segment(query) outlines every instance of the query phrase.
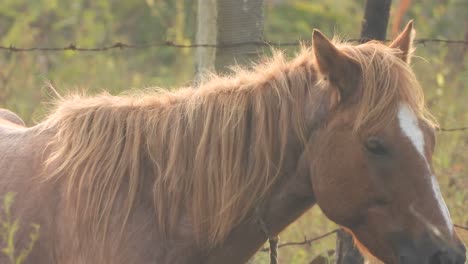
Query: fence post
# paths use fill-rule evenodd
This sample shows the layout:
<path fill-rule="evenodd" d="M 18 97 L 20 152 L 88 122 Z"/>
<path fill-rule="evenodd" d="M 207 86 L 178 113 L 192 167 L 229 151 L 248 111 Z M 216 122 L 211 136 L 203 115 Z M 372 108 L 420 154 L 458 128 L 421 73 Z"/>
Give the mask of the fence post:
<path fill-rule="evenodd" d="M 220 0 L 198 0 L 198 8 L 197 12 L 198 22 L 196 40 L 197 44 L 216 44 L 218 45 L 260 41 L 263 39 L 264 9 L 264 0 L 246 0 L 242 1 Z M 220 73 L 224 73 L 229 72 L 229 67 L 236 64 L 241 65 L 248 65 L 258 57 L 258 47 L 255 45 L 242 45 L 237 47 L 222 48 L 200 47 L 197 48 L 196 77 L 196 81 L 199 82 L 203 72 L 215 70 Z"/>
<path fill-rule="evenodd" d="M 363 17 L 361 32 L 361 42 L 365 42 L 371 39 L 380 40 L 385 40 L 390 11 L 391 0 L 367 0 L 366 2 L 364 18 Z M 364 259 L 354 244 L 352 236 L 341 230 L 337 233 L 336 254 L 336 264 L 360 264 L 364 263 Z"/>
<path fill-rule="evenodd" d="M 218 0 L 218 4 L 217 35 L 218 45 L 229 44 L 233 44 L 243 42 L 261 41 L 263 39 L 264 9 L 264 0 L 245 0 L 241 1 L 223 0 Z M 243 45 L 241 46 L 226 48 L 218 48 L 216 54 L 215 67 L 218 72 L 224 73 L 229 72 L 229 66 L 237 64 L 240 65 L 247 65 L 258 58 L 258 47 L 255 45 Z"/>
<path fill-rule="evenodd" d="M 370 39 L 381 40 L 385 40 L 390 12 L 391 0 L 366 0 L 365 11 L 364 17 L 362 22 L 361 33 L 361 42 L 365 42 Z"/>
<path fill-rule="evenodd" d="M 198 0 L 197 15 L 197 21 L 196 44 L 217 44 L 217 0 Z M 204 47 L 197 47 L 196 54 L 196 82 L 199 82 L 204 72 L 208 71 L 210 72 L 215 70 L 214 66 L 215 64 L 216 52 L 216 48 Z"/>
<path fill-rule="evenodd" d="M 336 252 L 336 264 L 360 264 L 364 263 L 364 259 L 360 253 L 356 248 L 354 244 L 352 236 L 348 234 L 342 230 L 337 231 Z"/>

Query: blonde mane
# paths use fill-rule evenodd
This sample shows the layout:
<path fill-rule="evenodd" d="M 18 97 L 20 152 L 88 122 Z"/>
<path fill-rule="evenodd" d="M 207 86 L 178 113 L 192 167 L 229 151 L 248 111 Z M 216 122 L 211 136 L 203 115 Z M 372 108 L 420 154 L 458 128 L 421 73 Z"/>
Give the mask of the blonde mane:
<path fill-rule="evenodd" d="M 72 96 L 57 103 L 57 109 L 43 122 L 46 128 L 55 132 L 51 146 L 52 152 L 47 161 L 47 180 L 63 179 L 66 187 L 66 197 L 75 211 L 79 226 L 94 237 L 105 236 L 112 214 L 122 215 L 123 227 L 139 197 L 144 174 L 152 177 L 152 193 L 158 231 L 165 235 L 180 227 L 180 218 L 183 214 L 193 226 L 197 242 L 211 247 L 223 241 L 231 230 L 244 219 L 275 182 L 283 166 L 288 140 L 293 136 L 305 145 L 308 134 L 306 120 L 312 118 L 329 91 L 319 79 L 311 49 L 304 49 L 293 61 L 287 62 L 282 53 L 277 51 L 273 59 L 256 66 L 254 70 L 236 69 L 234 75 L 223 77 L 213 76 L 198 89 L 187 87 L 173 92 L 167 91 L 120 97 L 107 95 L 92 97 Z M 403 99 L 421 116 L 426 116 L 421 90 L 409 67 L 394 56 L 395 51 L 375 43 L 356 46 L 336 43 L 339 48 L 363 67 L 362 97 L 357 106 L 356 129 L 368 124 L 382 126 L 385 122 L 381 117 L 391 118 L 388 112 L 396 111 L 395 105 Z M 115 205 L 118 195 L 124 195 L 124 204 Z"/>

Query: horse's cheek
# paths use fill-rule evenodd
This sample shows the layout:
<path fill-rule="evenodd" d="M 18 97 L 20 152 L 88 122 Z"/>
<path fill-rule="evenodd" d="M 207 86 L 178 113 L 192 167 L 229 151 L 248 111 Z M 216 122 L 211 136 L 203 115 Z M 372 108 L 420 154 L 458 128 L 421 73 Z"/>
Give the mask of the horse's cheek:
<path fill-rule="evenodd" d="M 330 170 L 326 171 L 317 170 L 315 175 L 321 175 L 321 177 L 313 177 L 313 188 L 317 203 L 325 215 L 330 219 L 340 224 L 347 222 L 347 219 L 352 212 L 352 208 L 345 202 L 346 198 L 346 192 L 343 191 L 344 187 L 342 182 L 340 182 L 339 178 L 334 175 Z"/>
<path fill-rule="evenodd" d="M 328 151 L 323 151 L 318 161 L 313 168 L 312 181 L 314 196 L 316 197 L 317 203 L 327 217 L 339 224 L 346 225 L 355 221 L 368 198 L 369 192 L 369 187 L 365 184 L 366 170 L 366 165 L 361 153 L 356 151 L 350 153 L 348 149 L 356 149 L 354 148 L 341 148 L 331 151 L 329 147 Z M 328 161 L 333 159 L 333 163 Z"/>

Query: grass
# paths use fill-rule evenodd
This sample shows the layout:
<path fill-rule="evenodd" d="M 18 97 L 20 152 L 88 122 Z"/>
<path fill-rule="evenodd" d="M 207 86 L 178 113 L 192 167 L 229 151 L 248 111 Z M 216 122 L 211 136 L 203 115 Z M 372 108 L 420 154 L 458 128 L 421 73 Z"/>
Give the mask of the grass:
<path fill-rule="evenodd" d="M 30 240 L 24 248 L 19 248 L 15 240 L 17 233 L 21 227 L 20 219 L 12 217 L 11 208 L 13 204 L 15 195 L 11 191 L 4 196 L 3 200 L 2 211 L 2 215 L 0 218 L 0 225 L 1 253 L 8 258 L 10 264 L 20 264 L 24 263 L 27 257 L 32 250 L 39 237 L 40 226 L 36 224 L 31 224 L 30 227 L 32 229 L 29 235 Z"/>

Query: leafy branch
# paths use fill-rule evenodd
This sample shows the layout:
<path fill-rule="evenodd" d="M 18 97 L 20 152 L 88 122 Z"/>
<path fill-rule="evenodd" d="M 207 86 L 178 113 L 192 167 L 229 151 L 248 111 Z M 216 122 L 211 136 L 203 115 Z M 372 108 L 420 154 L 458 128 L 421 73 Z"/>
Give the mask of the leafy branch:
<path fill-rule="evenodd" d="M 37 224 L 31 224 L 32 231 L 29 235 L 30 240 L 28 244 L 25 248 L 21 249 L 16 248 L 15 241 L 15 236 L 20 228 L 20 223 L 19 219 L 14 219 L 12 216 L 11 209 L 14 199 L 14 193 L 10 192 L 4 196 L 3 203 L 3 215 L 0 219 L 0 238 L 4 245 L 0 250 L 3 255 L 7 256 L 11 264 L 20 264 L 24 263 L 27 257 L 31 252 L 35 243 L 39 237 L 39 232 L 40 226 Z"/>

